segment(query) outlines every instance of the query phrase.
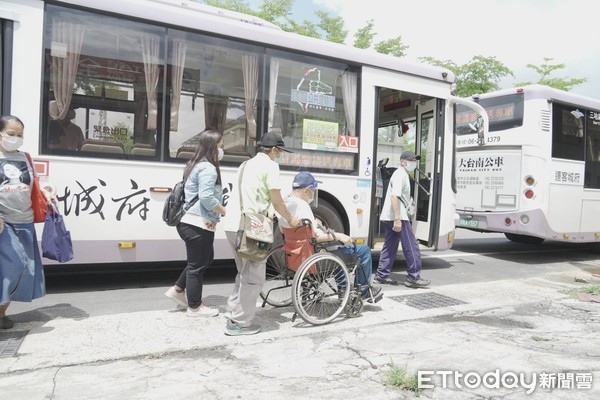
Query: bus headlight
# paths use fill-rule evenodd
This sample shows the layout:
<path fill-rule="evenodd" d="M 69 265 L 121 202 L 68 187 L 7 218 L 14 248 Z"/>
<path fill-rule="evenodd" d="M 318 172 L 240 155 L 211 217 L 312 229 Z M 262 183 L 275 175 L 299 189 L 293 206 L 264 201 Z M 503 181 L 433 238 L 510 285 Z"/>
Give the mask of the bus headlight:
<path fill-rule="evenodd" d="M 528 224 L 530 220 L 529 216 L 525 214 L 524 214 L 520 216 L 520 222 L 523 224 Z"/>

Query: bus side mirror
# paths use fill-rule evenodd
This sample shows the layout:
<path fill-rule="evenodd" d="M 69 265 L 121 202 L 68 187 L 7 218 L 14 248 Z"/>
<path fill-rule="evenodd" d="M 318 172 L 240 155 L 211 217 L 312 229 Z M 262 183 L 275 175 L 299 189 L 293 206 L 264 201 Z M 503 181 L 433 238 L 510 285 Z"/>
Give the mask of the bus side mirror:
<path fill-rule="evenodd" d="M 484 124 L 483 117 L 479 116 L 476 123 L 478 128 L 478 143 L 479 145 L 483 145 L 485 144 L 484 129 Z"/>
<path fill-rule="evenodd" d="M 402 119 L 400 119 L 398 125 L 398 137 L 401 137 L 408 132 L 409 128 L 409 127 L 407 124 L 406 125 Z"/>

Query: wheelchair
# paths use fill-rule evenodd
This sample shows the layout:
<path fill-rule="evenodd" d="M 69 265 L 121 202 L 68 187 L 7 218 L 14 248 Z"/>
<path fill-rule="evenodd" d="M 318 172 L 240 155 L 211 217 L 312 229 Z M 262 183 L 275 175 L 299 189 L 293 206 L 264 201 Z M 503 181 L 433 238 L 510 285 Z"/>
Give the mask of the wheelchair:
<path fill-rule="evenodd" d="M 295 311 L 292 319 L 293 323 L 298 315 L 306 322 L 313 325 L 321 325 L 331 322 L 343 312 L 351 318 L 360 316 L 364 306 L 362 291 L 365 288 L 358 283 L 358 274 L 365 272 L 354 250 L 351 254 L 346 254 L 338 247 L 342 244 L 338 241 L 322 243 L 317 243 L 309 220 L 302 220 L 302 226 L 295 228 L 283 228 L 282 237 L 275 241 L 267 258 L 266 281 L 260 294 L 263 301 L 263 307 L 267 304 L 276 307 L 282 307 L 293 305 Z M 367 292 L 371 302 L 375 302 L 371 285 L 367 285 Z"/>

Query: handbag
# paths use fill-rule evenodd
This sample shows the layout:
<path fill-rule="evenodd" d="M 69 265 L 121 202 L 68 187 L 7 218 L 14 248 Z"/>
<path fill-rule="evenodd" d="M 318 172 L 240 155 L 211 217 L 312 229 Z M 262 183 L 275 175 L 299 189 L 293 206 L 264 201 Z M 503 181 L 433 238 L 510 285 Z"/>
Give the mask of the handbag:
<path fill-rule="evenodd" d="M 32 159 L 29 153 L 25 151 L 25 154 L 29 162 L 33 172 L 33 182 L 31 188 L 31 202 L 34 215 L 34 222 L 36 223 L 45 222 L 46 218 L 46 211 L 48 207 L 48 201 L 43 193 L 40 185 L 39 178 L 35 170 Z"/>
<path fill-rule="evenodd" d="M 404 206 L 406 210 L 408 215 L 411 219 L 415 216 L 416 212 L 416 206 L 413 198 L 411 196 L 410 202 L 407 202 L 401 195 L 399 198 Z"/>
<path fill-rule="evenodd" d="M 264 261 L 267 257 L 273 242 L 273 220 L 266 216 L 258 213 L 243 212 L 242 197 L 241 190 L 239 190 L 240 194 L 240 206 L 242 211 L 239 226 L 236 237 L 236 255 L 241 258 L 247 259 L 255 262 Z M 241 188 L 242 176 L 245 165 L 245 161 L 241 167 L 238 188 Z"/>
<path fill-rule="evenodd" d="M 73 248 L 70 233 L 66 228 L 63 218 L 58 209 L 56 204 L 53 200 L 51 204 L 47 207 L 45 217 L 45 222 L 42 234 L 42 242 L 41 244 L 43 256 L 49 259 L 57 261 L 61 263 L 67 262 L 73 258 Z"/>

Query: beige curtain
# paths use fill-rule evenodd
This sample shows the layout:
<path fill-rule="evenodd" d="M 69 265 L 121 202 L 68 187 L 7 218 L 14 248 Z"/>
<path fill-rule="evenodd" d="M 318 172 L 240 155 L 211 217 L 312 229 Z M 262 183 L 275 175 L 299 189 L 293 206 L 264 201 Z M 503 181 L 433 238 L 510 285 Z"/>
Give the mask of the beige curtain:
<path fill-rule="evenodd" d="M 220 95 L 206 94 L 204 98 L 205 123 L 205 127 L 215 129 L 219 132 L 223 133 L 228 105 L 227 99 Z"/>
<path fill-rule="evenodd" d="M 258 56 L 254 55 L 242 55 L 242 67 L 244 84 L 245 106 L 246 117 L 248 128 L 248 137 L 252 139 L 256 139 L 256 115 L 255 108 L 258 90 Z"/>
<path fill-rule="evenodd" d="M 49 102 L 49 114 L 52 119 L 64 119 L 70 107 L 78 66 L 84 34 L 84 29 L 83 25 L 60 20 L 55 18 L 52 25 L 51 64 L 51 84 L 55 99 Z"/>
<path fill-rule="evenodd" d="M 160 38 L 155 35 L 145 35 L 141 37 L 141 46 L 144 64 L 145 82 L 148 107 L 148 113 L 147 130 L 155 130 L 157 127 L 157 118 L 158 114 L 157 103 L 157 90 L 159 75 L 159 54 Z"/>
<path fill-rule="evenodd" d="M 346 119 L 346 127 L 349 135 L 356 136 L 356 116 L 357 94 L 357 74 L 346 70 L 342 75 L 342 94 Z"/>
<path fill-rule="evenodd" d="M 171 76 L 171 84 L 172 88 L 170 110 L 170 131 L 178 131 L 178 120 L 183 74 L 185 66 L 186 52 L 187 44 L 185 40 L 178 39 L 173 41 L 172 63 Z"/>
<path fill-rule="evenodd" d="M 269 105 L 268 126 L 268 130 L 273 129 L 276 98 L 277 83 L 278 79 L 278 74 L 280 61 L 276 58 L 271 58 L 270 63 L 269 93 Z"/>

